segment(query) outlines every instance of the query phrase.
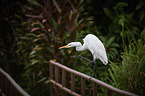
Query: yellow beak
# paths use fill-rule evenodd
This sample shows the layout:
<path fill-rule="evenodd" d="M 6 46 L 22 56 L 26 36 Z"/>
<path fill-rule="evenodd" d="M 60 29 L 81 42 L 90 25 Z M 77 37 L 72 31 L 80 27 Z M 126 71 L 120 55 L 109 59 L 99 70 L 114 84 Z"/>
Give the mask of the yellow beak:
<path fill-rule="evenodd" d="M 66 45 L 64 46 L 58 48 L 60 49 L 65 48 L 69 46 L 70 45 Z"/>

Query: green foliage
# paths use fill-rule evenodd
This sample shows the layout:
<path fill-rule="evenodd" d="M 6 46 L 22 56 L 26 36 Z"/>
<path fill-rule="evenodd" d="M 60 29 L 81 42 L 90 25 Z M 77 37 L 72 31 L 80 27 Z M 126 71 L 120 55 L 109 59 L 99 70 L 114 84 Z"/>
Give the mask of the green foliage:
<path fill-rule="evenodd" d="M 79 32 L 82 28 L 86 26 L 85 23 L 87 24 L 86 19 L 80 17 L 84 14 L 79 14 L 84 11 L 84 7 L 88 1 L 70 1 L 72 0 L 66 1 L 62 1 L 60 2 L 56 0 L 51 1 L 53 2 L 47 1 L 41 1 L 33 0 L 25 6 L 25 10 L 23 10 L 27 17 L 27 21 L 23 23 L 23 26 L 26 27 L 26 31 L 28 31 L 24 34 L 20 34 L 19 39 L 22 41 L 18 42 L 24 47 L 21 47 L 19 51 L 24 50 L 25 51 L 20 51 L 25 55 L 22 55 L 23 58 L 27 58 L 26 62 L 23 62 L 25 70 L 23 77 L 24 77 L 28 87 L 29 93 L 33 95 L 39 95 L 44 94 L 49 92 L 47 87 L 42 90 L 38 91 L 34 91 L 40 89 L 40 87 L 45 86 L 43 85 L 48 86 L 49 82 L 49 60 L 52 59 L 56 61 L 58 61 L 64 64 L 68 64 L 66 65 L 72 68 L 78 64 L 71 59 L 71 55 L 75 54 L 76 53 L 72 50 L 59 50 L 58 48 L 63 45 L 68 43 L 71 41 L 75 41 L 80 33 Z M 74 64 L 72 67 L 72 63 Z"/>
<path fill-rule="evenodd" d="M 27 2 L 22 1 L 10 2 L 2 2 L 0 18 L 0 26 L 1 24 L 0 33 L 1 31 L 0 38 L 1 41 L 0 46 L 0 61 L 3 68 L 7 70 L 19 83 L 22 87 L 28 91 L 32 96 L 41 95 L 45 96 L 49 94 L 49 60 L 51 59 L 59 62 L 69 67 L 86 74 L 91 76 L 93 69 L 92 71 L 94 65 L 89 62 L 75 58 L 71 58 L 72 55 L 81 55 L 90 59 L 92 59 L 92 54 L 88 51 L 76 52 L 74 48 L 58 50 L 59 47 L 73 41 L 79 41 L 83 43 L 82 39 L 89 33 L 96 35 L 103 43 L 106 49 L 109 62 L 108 66 L 103 66 L 101 60 L 97 60 L 97 66 L 95 74 L 95 78 L 100 79 L 118 88 L 139 94 L 144 95 L 143 91 L 145 85 L 143 81 L 145 74 L 144 58 L 145 51 L 144 53 L 145 27 L 145 14 L 143 9 L 145 9 L 145 1 L 141 0 L 131 3 L 128 1 L 124 2 L 110 1 L 111 2 L 105 1 L 77 0 L 42 0 L 27 0 Z M 87 95 L 92 95 L 92 85 L 87 82 L 86 87 Z M 79 94 L 80 91 L 79 85 L 81 85 L 80 78 L 76 78 L 76 89 Z M 98 94 L 103 95 L 106 93 L 104 89 L 98 86 Z M 15 5 L 18 10 L 13 9 Z M 69 87 L 71 82 L 67 82 Z M 70 79 L 69 75 L 66 79 Z"/>
<path fill-rule="evenodd" d="M 102 36 L 100 36 L 100 38 L 104 43 L 104 45 L 106 49 L 108 57 L 109 60 L 113 60 L 115 57 L 115 56 L 119 55 L 118 54 L 117 48 L 119 48 L 119 44 L 115 42 L 116 38 L 117 37 L 112 37 L 107 40 Z"/>
<path fill-rule="evenodd" d="M 0 30 L 0 67 L 12 76 L 14 80 L 18 81 L 16 82 L 20 82 L 22 81 L 18 79 L 22 77 L 22 75 L 23 65 L 19 59 L 20 53 L 16 50 L 18 49 L 17 42 L 19 41 L 18 37 L 18 33 L 17 30 L 19 26 L 19 30 L 23 31 L 23 27 L 21 30 L 20 26 L 22 22 L 21 21 L 23 18 L 22 10 L 18 10 L 16 9 L 21 9 L 21 6 L 22 2 L 19 2 L 16 0 L 16 3 L 15 3 L 12 1 L 10 1 L 4 0 L 0 1 L 0 27 L 1 25 Z"/>
<path fill-rule="evenodd" d="M 111 81 L 114 86 L 124 90 L 132 92 L 138 94 L 142 95 L 145 94 L 144 92 L 145 86 L 144 79 L 145 81 L 145 74 L 144 69 L 145 71 L 145 64 L 144 66 L 145 62 L 145 52 L 144 39 L 140 38 L 137 42 L 131 43 L 130 43 L 129 47 L 128 52 L 124 52 L 122 55 L 122 64 L 121 62 L 118 66 L 116 63 L 111 63 L 111 65 L 109 66 L 111 66 L 108 70 L 110 75 L 112 79 L 112 81 Z"/>
<path fill-rule="evenodd" d="M 145 94 L 143 90 L 145 89 L 144 85 L 145 85 L 144 81 L 145 77 L 145 73 L 144 69 L 145 69 L 144 63 L 145 63 L 144 59 L 145 53 L 144 48 L 145 50 L 144 41 L 144 37 L 143 32 L 144 34 L 144 29 L 140 30 L 138 26 L 137 28 L 138 19 L 139 21 L 141 17 L 139 15 L 136 22 L 135 19 L 136 21 L 135 15 L 137 18 L 136 13 L 136 11 L 140 10 L 142 10 L 137 8 L 138 6 L 142 6 L 143 9 L 144 5 L 140 4 L 145 2 L 141 1 L 137 4 L 136 9 L 136 10 L 132 11 L 134 12 L 128 13 L 123 9 L 128 6 L 128 4 L 123 2 L 119 2 L 114 8 L 114 10 L 104 8 L 104 11 L 106 15 L 112 22 L 108 27 L 109 33 L 113 33 L 116 34 L 117 38 L 114 40 L 119 41 L 122 39 L 122 44 L 119 44 L 124 48 L 119 51 L 123 50 L 121 55 L 121 59 L 119 59 L 119 62 L 115 63 L 114 63 L 110 61 L 110 68 L 107 69 L 109 73 L 105 72 L 101 78 L 101 80 L 108 82 L 115 87 L 132 92 L 138 94 L 143 95 Z M 140 11 L 139 12 L 139 13 L 143 15 L 144 13 Z M 137 31 L 141 30 L 141 34 Z M 113 34 L 107 34 L 110 36 Z M 142 18 L 142 20 L 140 23 L 144 20 Z M 143 23 L 142 23 L 143 25 L 145 24 Z M 108 41 L 109 42 L 111 39 Z"/>

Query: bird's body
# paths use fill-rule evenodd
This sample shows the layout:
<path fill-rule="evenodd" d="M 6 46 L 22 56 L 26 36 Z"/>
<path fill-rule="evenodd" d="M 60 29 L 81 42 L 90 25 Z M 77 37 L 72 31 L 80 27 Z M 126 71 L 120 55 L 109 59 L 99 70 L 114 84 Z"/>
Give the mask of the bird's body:
<path fill-rule="evenodd" d="M 89 34 L 83 39 L 84 43 L 82 47 L 82 44 L 79 42 L 72 42 L 65 46 L 59 48 L 62 49 L 60 48 L 65 48 L 76 47 L 76 51 L 83 51 L 87 49 L 91 51 L 89 52 L 91 52 L 93 56 L 93 60 L 95 61 L 95 59 L 100 59 L 103 63 L 104 64 L 106 65 L 108 62 L 107 56 L 106 53 L 104 46 L 100 40 L 94 35 L 93 34 Z"/>
<path fill-rule="evenodd" d="M 76 51 L 83 51 L 87 49 L 90 50 L 91 54 L 92 52 L 93 58 L 93 62 L 95 63 L 94 68 L 92 75 L 92 78 L 95 70 L 96 64 L 95 60 L 98 59 L 100 59 L 103 63 L 104 64 L 106 65 L 108 62 L 108 61 L 105 48 L 101 41 L 94 35 L 93 34 L 89 34 L 83 39 L 84 43 L 83 45 L 79 42 L 72 42 L 65 46 L 60 47 L 59 49 L 65 48 L 76 47 Z M 80 57 L 92 62 L 92 61 L 87 59 L 87 58 L 80 56 L 74 56 L 76 57 Z"/>
<path fill-rule="evenodd" d="M 94 61 L 96 59 L 100 59 L 103 63 L 104 64 L 106 65 L 108 62 L 107 56 L 106 53 L 104 46 L 100 40 L 94 35 L 90 34 L 89 34 L 83 39 L 84 41 L 84 46 L 88 47 L 86 48 L 90 50 L 93 56 Z"/>

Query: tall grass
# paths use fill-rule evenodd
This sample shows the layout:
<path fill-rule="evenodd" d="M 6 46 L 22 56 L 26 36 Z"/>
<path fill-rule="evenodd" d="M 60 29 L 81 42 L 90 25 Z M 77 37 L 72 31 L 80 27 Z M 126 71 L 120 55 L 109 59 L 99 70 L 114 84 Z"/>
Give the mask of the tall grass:
<path fill-rule="evenodd" d="M 145 2 L 141 1 L 134 7 L 136 7 L 136 11 L 139 11 L 140 16 L 136 15 L 136 12 L 134 11 L 132 11 L 132 13 L 127 12 L 124 10 L 128 5 L 128 4 L 124 2 L 120 2 L 116 4 L 116 5 L 113 9 L 115 10 L 113 11 L 109 9 L 104 9 L 105 14 L 112 20 L 112 24 L 110 24 L 109 29 L 109 30 L 113 32 L 114 31 L 119 32 L 118 36 L 117 37 L 121 39 L 119 39 L 121 44 L 120 45 L 120 54 L 117 54 L 121 56 L 120 57 L 118 61 L 114 61 L 117 63 L 112 62 L 112 60 L 110 60 L 110 67 L 106 70 L 108 70 L 108 75 L 106 71 L 106 75 L 105 73 L 104 77 L 101 77 L 104 82 L 105 80 L 109 83 L 115 87 L 141 95 L 145 95 L 145 91 L 144 93 L 145 87 L 145 81 L 144 83 L 145 77 L 145 46 L 144 29 L 140 30 L 138 26 L 137 28 L 137 22 L 139 21 L 142 22 L 143 20 L 142 16 L 144 17 L 143 13 L 140 13 L 141 11 L 138 10 L 140 10 L 144 7 L 144 3 Z M 135 18 L 133 17 L 138 16 L 138 18 Z M 135 24 L 135 20 L 138 19 L 138 21 L 137 20 Z M 144 26 L 141 27 L 144 28 Z"/>
<path fill-rule="evenodd" d="M 121 56 L 122 60 L 122 62 L 118 64 L 112 62 L 110 65 L 110 68 L 108 70 L 110 74 L 111 80 L 112 85 L 121 89 L 135 93 L 143 96 L 144 94 L 145 96 L 145 91 L 144 93 L 145 87 L 145 81 L 144 83 L 145 77 L 145 49 L 144 40 L 142 37 L 136 41 L 133 41 L 135 42 L 129 44 L 128 47 L 128 51 L 123 52 Z M 125 48 L 124 50 L 126 50 Z"/>

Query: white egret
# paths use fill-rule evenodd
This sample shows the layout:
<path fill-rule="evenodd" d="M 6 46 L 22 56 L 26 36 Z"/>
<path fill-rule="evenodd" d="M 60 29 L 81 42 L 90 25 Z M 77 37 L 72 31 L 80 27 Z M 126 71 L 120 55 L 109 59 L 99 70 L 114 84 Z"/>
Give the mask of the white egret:
<path fill-rule="evenodd" d="M 96 64 L 95 60 L 98 59 L 100 59 L 103 63 L 104 64 L 106 65 L 108 62 L 108 61 L 105 48 L 101 41 L 94 35 L 93 34 L 89 34 L 83 39 L 84 43 L 82 47 L 82 44 L 79 42 L 72 42 L 65 46 L 60 47 L 59 49 L 65 48 L 76 47 L 76 51 L 83 51 L 87 49 L 90 50 L 91 54 L 92 52 L 93 57 L 93 61 L 90 60 L 81 56 L 76 56 L 74 57 L 79 57 L 83 58 L 87 60 L 95 63 L 94 68 L 92 75 L 92 78 L 95 70 Z"/>

